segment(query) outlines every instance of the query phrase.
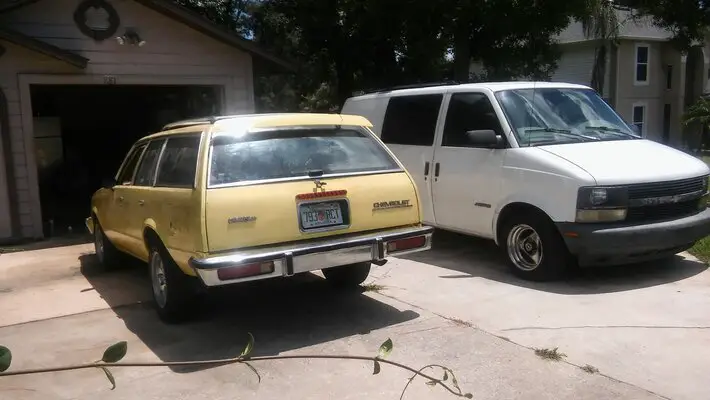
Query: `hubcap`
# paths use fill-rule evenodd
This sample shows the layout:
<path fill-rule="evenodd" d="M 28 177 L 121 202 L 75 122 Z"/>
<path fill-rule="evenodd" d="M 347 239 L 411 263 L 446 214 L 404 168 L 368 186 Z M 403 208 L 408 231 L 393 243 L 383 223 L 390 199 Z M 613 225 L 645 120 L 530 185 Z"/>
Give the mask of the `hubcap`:
<path fill-rule="evenodd" d="M 531 271 L 537 268 L 541 263 L 543 259 L 543 247 L 538 233 L 533 228 L 528 225 L 521 224 L 513 227 L 507 237 L 507 250 L 509 258 L 515 265 L 518 268 L 525 271 Z"/>
<path fill-rule="evenodd" d="M 95 252 L 100 262 L 104 262 L 104 247 L 103 236 L 100 227 L 96 224 L 94 228 L 95 244 Z"/>
<path fill-rule="evenodd" d="M 150 266 L 151 272 L 151 278 L 154 297 L 156 302 L 160 308 L 164 308 L 167 300 L 167 281 L 166 279 L 164 265 L 158 252 L 154 252 L 151 258 Z"/>

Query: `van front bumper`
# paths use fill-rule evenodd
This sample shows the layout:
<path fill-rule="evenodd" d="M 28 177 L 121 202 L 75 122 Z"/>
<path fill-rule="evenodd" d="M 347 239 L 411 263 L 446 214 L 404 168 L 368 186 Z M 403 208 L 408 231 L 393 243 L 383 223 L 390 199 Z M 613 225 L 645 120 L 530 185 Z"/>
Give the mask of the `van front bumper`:
<path fill-rule="evenodd" d="M 563 237 L 569 251 L 578 258 L 581 264 L 620 264 L 650 260 L 672 255 L 688 249 L 693 246 L 696 241 L 710 235 L 710 209 L 706 209 L 698 213 L 682 218 L 642 224 L 594 224 L 572 223 L 557 223 L 558 228 Z"/>
<path fill-rule="evenodd" d="M 397 256 L 430 249 L 434 227 L 418 226 L 377 231 L 343 237 L 329 237 L 318 240 L 266 247 L 248 249 L 222 254 L 217 254 L 202 258 L 190 258 L 189 263 L 205 286 L 220 286 L 235 283 L 293 275 L 299 273 L 365 262 L 379 262 L 390 256 Z M 231 279 L 224 279 L 232 272 L 237 272 L 241 268 L 251 268 L 258 263 L 273 263 L 273 271 L 256 275 Z M 423 237 L 423 245 L 414 248 L 398 251 L 388 251 L 388 243 L 400 240 Z"/>

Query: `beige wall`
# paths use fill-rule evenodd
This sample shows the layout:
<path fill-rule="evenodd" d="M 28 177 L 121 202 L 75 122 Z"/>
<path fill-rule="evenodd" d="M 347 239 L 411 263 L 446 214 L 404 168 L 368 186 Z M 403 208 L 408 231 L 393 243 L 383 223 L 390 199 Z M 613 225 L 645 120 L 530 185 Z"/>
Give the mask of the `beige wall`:
<path fill-rule="evenodd" d="M 117 84 L 126 83 L 150 84 L 153 77 L 162 84 L 204 84 L 206 77 L 222 82 L 225 90 L 224 112 L 232 114 L 253 112 L 254 106 L 251 56 L 210 38 L 132 1 L 122 0 L 108 0 L 118 12 L 122 24 L 116 35 L 122 35 L 126 27 L 133 27 L 146 42 L 144 47 L 120 46 L 113 38 L 99 43 L 83 35 L 73 23 L 73 12 L 79 0 L 46 0 L 0 16 L 0 24 L 59 47 L 76 52 L 90 60 L 88 67 L 82 70 L 55 59 L 4 43 L 8 50 L 0 60 L 0 85 L 9 99 L 10 129 L 15 176 L 6 179 L 15 179 L 17 190 L 18 197 L 22 237 L 41 237 L 42 231 L 32 133 L 25 130 L 31 127 L 31 115 L 22 115 L 30 112 L 28 82 L 36 81 L 33 74 L 67 74 L 67 82 L 100 83 L 104 75 L 115 75 Z M 10 221 L 7 212 L 0 211 L 0 239 L 8 236 Z M 0 207 L 7 192 L 7 185 L 0 179 Z M 77 77 L 94 77 L 87 81 Z"/>
<path fill-rule="evenodd" d="M 632 122 L 632 111 L 634 104 L 646 104 L 646 137 L 653 140 L 661 140 L 663 131 L 663 110 L 665 104 L 671 104 L 671 144 L 680 144 L 681 138 L 680 116 L 682 112 L 682 103 L 683 83 L 681 77 L 684 66 L 681 62 L 681 55 L 666 42 L 651 41 L 643 42 L 625 40 L 620 42 L 618 49 L 618 62 L 617 66 L 618 86 L 616 109 L 626 121 Z M 635 82 L 636 43 L 649 45 L 649 81 L 647 85 L 638 85 Z M 666 65 L 672 65 L 672 85 L 670 90 L 666 89 Z"/>

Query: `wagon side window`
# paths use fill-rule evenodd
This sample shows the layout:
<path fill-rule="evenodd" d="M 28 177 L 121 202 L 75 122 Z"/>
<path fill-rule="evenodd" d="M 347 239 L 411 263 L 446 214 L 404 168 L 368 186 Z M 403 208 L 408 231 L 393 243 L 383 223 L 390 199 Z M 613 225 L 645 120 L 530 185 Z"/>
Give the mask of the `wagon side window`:
<path fill-rule="evenodd" d="M 191 135 L 172 138 L 169 139 L 161 156 L 156 186 L 184 188 L 191 188 L 194 186 L 200 142 L 200 135 Z"/>
<path fill-rule="evenodd" d="M 142 144 L 133 148 L 131 152 L 127 155 L 126 160 L 123 167 L 120 171 L 116 180 L 117 184 L 122 185 L 130 185 L 132 181 L 136 167 L 145 148 L 146 148 L 146 144 Z"/>

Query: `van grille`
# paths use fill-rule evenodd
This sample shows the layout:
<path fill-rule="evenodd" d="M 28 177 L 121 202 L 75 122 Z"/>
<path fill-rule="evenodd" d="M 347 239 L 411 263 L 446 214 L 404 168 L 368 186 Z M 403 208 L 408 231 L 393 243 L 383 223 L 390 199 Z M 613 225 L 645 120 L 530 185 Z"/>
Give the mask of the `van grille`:
<path fill-rule="evenodd" d="M 629 200 L 635 200 L 680 195 L 697 192 L 704 193 L 707 189 L 707 176 L 671 181 L 637 184 L 629 186 Z M 699 212 L 698 206 L 699 198 L 676 203 L 629 207 L 626 221 L 640 222 L 643 221 L 653 221 L 683 217 L 691 215 Z"/>
<path fill-rule="evenodd" d="M 689 193 L 702 190 L 706 187 L 707 176 L 672 181 L 658 182 L 630 185 L 628 190 L 629 192 L 629 199 L 640 199 L 657 197 L 670 196 Z"/>

